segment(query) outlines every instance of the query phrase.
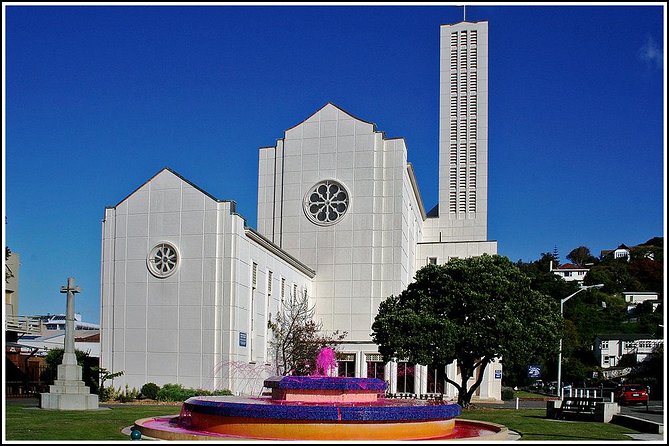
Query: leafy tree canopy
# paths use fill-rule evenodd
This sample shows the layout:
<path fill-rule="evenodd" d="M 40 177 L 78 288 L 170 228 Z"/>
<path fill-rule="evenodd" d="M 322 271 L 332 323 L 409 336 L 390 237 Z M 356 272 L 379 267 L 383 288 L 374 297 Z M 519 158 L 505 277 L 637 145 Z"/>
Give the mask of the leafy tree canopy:
<path fill-rule="evenodd" d="M 562 328 L 558 301 L 530 288 L 530 278 L 505 257 L 497 255 L 483 255 L 479 257 L 455 259 L 444 265 L 429 265 L 416 272 L 415 281 L 397 296 L 391 296 L 382 302 L 372 327 L 372 336 L 385 360 L 397 358 L 420 364 L 448 365 L 456 359 L 463 379 L 459 383 L 446 378 L 459 391 L 458 402 L 466 407 L 483 377 L 483 373 L 475 374 L 478 369 L 482 371 L 494 359 L 511 358 L 515 361 L 528 362 L 537 356 L 556 353 Z M 479 378 L 470 386 L 468 380 L 475 375 Z"/>
<path fill-rule="evenodd" d="M 591 254 L 590 249 L 584 246 L 579 247 L 574 249 L 567 255 L 567 258 L 576 264 L 583 266 L 590 263 L 594 263 L 598 260 Z"/>
<path fill-rule="evenodd" d="M 590 269 L 586 275 L 583 282 L 585 285 L 604 284 L 602 291 L 613 294 L 625 291 L 641 291 L 641 284 L 637 278 L 631 273 L 629 262 L 624 258 L 618 259 L 610 259 L 604 260 L 599 264 Z"/>

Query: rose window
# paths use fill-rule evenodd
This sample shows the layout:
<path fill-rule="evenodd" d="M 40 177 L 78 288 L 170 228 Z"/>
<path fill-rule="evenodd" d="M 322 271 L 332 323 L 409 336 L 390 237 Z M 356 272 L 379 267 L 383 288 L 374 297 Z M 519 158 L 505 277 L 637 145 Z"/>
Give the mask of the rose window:
<path fill-rule="evenodd" d="M 349 196 L 347 191 L 344 186 L 337 182 L 332 180 L 326 180 L 317 184 L 309 190 L 305 197 L 304 204 L 305 213 L 312 222 L 321 225 L 330 225 L 335 223 L 341 219 L 348 209 L 349 205 Z"/>
<path fill-rule="evenodd" d="M 169 243 L 163 242 L 154 247 L 150 252 L 147 259 L 147 264 L 150 271 L 154 276 L 161 278 L 167 277 L 174 273 L 176 270 L 179 258 L 177 250 L 174 246 Z"/>

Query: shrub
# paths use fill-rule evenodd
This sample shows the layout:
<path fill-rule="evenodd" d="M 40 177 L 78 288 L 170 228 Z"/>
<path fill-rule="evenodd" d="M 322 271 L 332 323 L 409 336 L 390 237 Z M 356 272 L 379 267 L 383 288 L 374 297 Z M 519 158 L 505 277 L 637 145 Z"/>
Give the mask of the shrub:
<path fill-rule="evenodd" d="M 156 384 L 152 382 L 151 382 L 144 384 L 141 389 L 141 395 L 146 398 L 151 399 L 157 399 L 157 395 L 160 389 L 160 387 Z"/>
<path fill-rule="evenodd" d="M 226 389 L 214 391 L 210 391 L 201 389 L 186 388 L 179 384 L 164 384 L 158 392 L 155 399 L 159 401 L 164 401 L 175 402 L 184 401 L 189 398 L 195 396 L 228 395 L 232 395 L 231 391 Z"/>
<path fill-rule="evenodd" d="M 159 401 L 183 401 L 193 396 L 197 395 L 196 389 L 188 389 L 179 384 L 171 384 L 167 383 L 157 392 L 156 399 Z"/>
<path fill-rule="evenodd" d="M 515 394 L 513 389 L 509 387 L 503 387 L 501 391 L 501 396 L 502 400 L 511 400 L 513 399 Z"/>
<path fill-rule="evenodd" d="M 223 389 L 219 390 L 216 390 L 212 392 L 210 392 L 211 395 L 216 396 L 228 396 L 232 395 L 232 392 L 228 389 Z"/>
<path fill-rule="evenodd" d="M 99 377 L 99 387 L 98 391 L 99 395 L 99 400 L 102 401 L 117 400 L 120 394 L 120 387 L 118 393 L 113 387 L 113 385 L 108 387 L 105 386 L 105 382 L 108 380 L 112 380 L 117 377 L 121 376 L 125 373 L 122 371 L 111 373 L 107 369 L 98 367 L 94 367 L 93 370 Z"/>
<path fill-rule="evenodd" d="M 112 386 L 108 387 L 101 387 L 99 390 L 99 401 L 101 402 L 118 400 L 119 394 L 116 389 Z"/>
<path fill-rule="evenodd" d="M 121 402 L 130 402 L 136 399 L 139 395 L 139 390 L 133 387 L 131 391 L 126 383 L 125 387 L 125 389 L 122 393 L 119 389 L 118 396 L 118 400 Z"/>

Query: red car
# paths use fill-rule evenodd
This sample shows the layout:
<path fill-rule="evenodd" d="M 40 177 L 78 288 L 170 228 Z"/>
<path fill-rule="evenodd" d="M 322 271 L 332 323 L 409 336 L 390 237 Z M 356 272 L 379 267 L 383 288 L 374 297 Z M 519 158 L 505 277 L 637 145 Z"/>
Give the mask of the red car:
<path fill-rule="evenodd" d="M 642 403 L 647 405 L 649 400 L 648 390 L 646 386 L 635 384 L 624 384 L 615 389 L 614 396 L 614 400 L 622 405 Z"/>

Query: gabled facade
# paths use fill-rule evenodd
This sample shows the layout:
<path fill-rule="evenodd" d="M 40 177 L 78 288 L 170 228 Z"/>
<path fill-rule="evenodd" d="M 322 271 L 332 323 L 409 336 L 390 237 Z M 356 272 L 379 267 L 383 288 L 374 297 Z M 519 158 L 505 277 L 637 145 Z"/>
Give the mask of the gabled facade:
<path fill-rule="evenodd" d="M 602 250 L 600 257 L 602 258 L 607 257 L 611 257 L 615 259 L 625 259 L 630 262 L 630 252 L 631 254 L 630 248 L 623 244 L 622 243 L 619 247 L 614 250 Z"/>
<path fill-rule="evenodd" d="M 254 231 L 245 227 L 244 219 L 234 211 L 234 202 L 217 200 L 169 169 L 163 169 L 146 183 L 117 205 L 106 209 L 103 224 L 101 326 L 101 366 L 111 371 L 123 371 L 122 382 L 138 388 L 147 382 L 178 383 L 188 387 L 217 389 L 226 388 L 242 393 L 255 388 L 267 361 L 267 313 L 277 313 L 279 295 L 268 295 L 266 288 L 267 274 L 271 271 L 298 292 L 309 292 L 314 271 L 275 247 Z"/>
<path fill-rule="evenodd" d="M 407 161 L 407 152 L 404 140 L 397 138 L 388 139 L 371 124 L 356 118 L 332 104 L 328 104 L 304 121 L 286 132 L 274 147 L 260 149 L 258 231 L 274 243 L 317 271 L 311 295 L 325 330 L 347 331 L 352 339 L 370 341 L 370 327 L 379 304 L 385 297 L 401 292 L 413 278 L 415 271 L 416 244 L 422 237 L 423 210 L 411 166 Z"/>

